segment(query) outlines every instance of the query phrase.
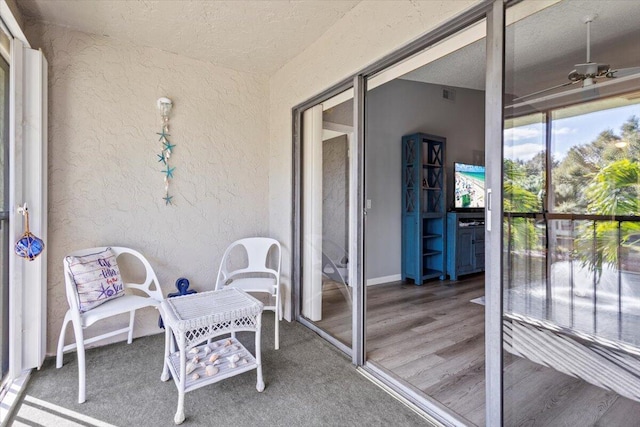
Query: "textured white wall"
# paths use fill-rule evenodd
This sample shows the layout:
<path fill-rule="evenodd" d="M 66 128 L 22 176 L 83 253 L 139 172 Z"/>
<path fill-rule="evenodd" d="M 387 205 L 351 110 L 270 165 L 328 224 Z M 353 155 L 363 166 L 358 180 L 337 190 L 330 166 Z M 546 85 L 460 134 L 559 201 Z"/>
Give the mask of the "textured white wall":
<path fill-rule="evenodd" d="M 275 73 L 270 80 L 270 152 L 269 195 L 270 233 L 283 243 L 283 274 L 288 277 L 291 271 L 292 219 L 292 165 L 291 108 L 302 102 L 431 29 L 477 2 L 473 0 L 443 1 L 397 0 L 383 0 L 373 1 L 365 0 L 357 5 L 307 49 Z M 282 282 L 289 283 L 289 279 L 285 277 Z"/>
<path fill-rule="evenodd" d="M 268 230 L 269 161 L 268 156 L 268 81 L 266 77 L 229 70 L 155 49 L 137 46 L 45 24 L 28 23 L 27 33 L 34 47 L 43 49 L 49 63 L 49 240 L 48 353 L 53 352 L 67 305 L 64 293 L 62 270 L 62 257 L 71 250 L 100 245 L 120 245 L 134 247 L 147 256 L 161 282 L 164 293 L 175 291 L 174 281 L 183 275 L 191 281 L 191 287 L 201 291 L 212 289 L 220 258 L 226 246 L 233 240 L 251 235 L 266 235 Z M 164 206 L 162 169 L 156 158 L 161 146 L 155 133 L 160 131 L 160 117 L 155 102 L 161 96 L 171 97 L 175 105 L 171 115 L 170 140 L 177 145 L 170 162 L 176 169 L 170 192 L 174 195 L 175 206 Z M 157 333 L 157 311 L 148 308 L 138 320 L 136 336 Z M 96 325 L 89 337 L 103 329 Z"/>

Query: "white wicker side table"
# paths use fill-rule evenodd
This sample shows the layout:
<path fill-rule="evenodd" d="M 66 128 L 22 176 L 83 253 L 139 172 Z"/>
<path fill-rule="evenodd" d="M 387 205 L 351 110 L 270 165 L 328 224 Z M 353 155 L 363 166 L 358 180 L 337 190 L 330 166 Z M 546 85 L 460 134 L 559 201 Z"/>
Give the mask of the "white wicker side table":
<path fill-rule="evenodd" d="M 256 388 L 261 393 L 264 389 L 261 361 L 261 320 L 263 304 L 243 291 L 236 289 L 225 289 L 165 299 L 161 304 L 160 310 L 165 326 L 165 360 L 161 380 L 166 382 L 172 375 L 179 392 L 178 405 L 174 420 L 177 425 L 185 420 L 184 405 L 185 393 L 253 369 L 257 369 L 257 381 Z M 255 355 L 251 354 L 235 337 L 235 333 L 241 331 L 255 331 Z M 231 337 L 208 343 L 213 338 L 231 332 Z M 176 338 L 178 351 L 171 353 L 172 335 Z"/>

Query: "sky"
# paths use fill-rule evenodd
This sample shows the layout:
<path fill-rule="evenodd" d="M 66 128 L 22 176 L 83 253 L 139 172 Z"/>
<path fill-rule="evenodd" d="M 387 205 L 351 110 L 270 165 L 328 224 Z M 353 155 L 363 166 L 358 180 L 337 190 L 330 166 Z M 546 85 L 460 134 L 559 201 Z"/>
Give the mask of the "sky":
<path fill-rule="evenodd" d="M 621 136 L 621 125 L 634 115 L 640 118 L 640 103 L 631 105 L 594 112 L 578 116 L 554 120 L 552 124 L 552 152 L 554 160 L 560 160 L 565 157 L 570 147 L 577 145 L 583 145 L 594 141 L 601 132 L 611 128 L 616 135 Z M 513 160 L 519 159 L 525 161 L 529 160 L 537 153 L 544 150 L 544 124 L 538 123 L 504 130 L 505 150 L 504 157 Z"/>

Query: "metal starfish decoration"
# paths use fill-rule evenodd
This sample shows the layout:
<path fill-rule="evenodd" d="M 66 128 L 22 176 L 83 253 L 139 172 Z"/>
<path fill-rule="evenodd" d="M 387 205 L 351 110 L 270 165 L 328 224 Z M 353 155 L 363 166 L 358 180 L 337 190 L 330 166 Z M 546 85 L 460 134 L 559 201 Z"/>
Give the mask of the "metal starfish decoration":
<path fill-rule="evenodd" d="M 166 137 L 171 135 L 167 133 L 166 134 L 166 130 L 167 129 L 163 128 L 161 133 L 157 133 L 155 134 L 160 135 L 159 141 L 168 141 Z"/>
<path fill-rule="evenodd" d="M 175 167 L 171 167 L 171 168 L 167 165 L 166 169 L 161 171 L 161 172 L 166 174 L 166 178 L 173 178 L 173 172 L 175 169 Z"/>
<path fill-rule="evenodd" d="M 171 144 L 168 140 L 166 140 L 163 142 L 164 150 L 171 152 L 174 147 L 176 146 L 175 144 Z"/>

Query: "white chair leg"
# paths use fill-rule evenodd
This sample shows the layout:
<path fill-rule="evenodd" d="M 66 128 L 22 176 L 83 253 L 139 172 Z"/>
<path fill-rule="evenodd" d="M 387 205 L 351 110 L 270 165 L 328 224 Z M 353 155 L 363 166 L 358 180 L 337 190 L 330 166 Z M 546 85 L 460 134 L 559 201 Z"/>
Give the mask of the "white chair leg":
<path fill-rule="evenodd" d="M 275 316 L 275 350 L 278 350 L 279 348 L 279 316 L 277 312 L 276 311 L 274 318 Z"/>
<path fill-rule="evenodd" d="M 63 365 L 63 358 L 64 342 L 66 333 L 66 329 L 69 322 L 71 320 L 69 311 L 67 311 L 64 318 L 58 342 L 56 362 L 56 368 L 61 368 Z"/>
<path fill-rule="evenodd" d="M 135 310 L 134 310 L 130 312 L 130 320 L 129 325 L 128 338 L 127 343 L 130 344 L 132 343 L 133 335 L 133 331 L 135 316 Z"/>
<path fill-rule="evenodd" d="M 283 310 L 282 310 L 280 306 L 281 302 L 279 297 L 279 293 L 277 294 L 276 295 L 276 300 L 274 313 L 275 323 L 275 350 L 279 350 L 279 322 L 281 319 L 281 314 Z"/>
<path fill-rule="evenodd" d="M 78 403 L 84 403 L 86 399 L 86 392 L 85 384 L 86 380 L 85 361 L 85 355 L 84 340 L 82 326 L 74 321 L 73 322 L 74 331 L 77 348 L 78 367 L 79 375 L 79 386 Z"/>

